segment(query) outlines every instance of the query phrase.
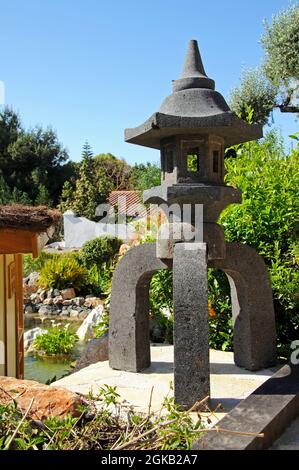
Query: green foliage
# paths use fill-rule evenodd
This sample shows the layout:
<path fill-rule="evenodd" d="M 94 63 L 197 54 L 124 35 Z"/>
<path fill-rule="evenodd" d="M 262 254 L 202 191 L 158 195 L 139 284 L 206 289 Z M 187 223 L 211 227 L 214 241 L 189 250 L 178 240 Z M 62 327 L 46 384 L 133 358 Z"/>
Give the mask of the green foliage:
<path fill-rule="evenodd" d="M 269 122 L 269 117 L 276 104 L 276 96 L 278 91 L 277 87 L 267 81 L 260 71 L 253 69 L 243 70 L 239 88 L 235 88 L 231 91 L 230 100 L 230 107 L 240 118 L 246 121 L 248 113 L 248 106 L 253 109 L 253 114 L 252 121 L 255 123 L 265 124 Z"/>
<path fill-rule="evenodd" d="M 107 201 L 109 195 L 112 190 L 131 189 L 131 181 L 130 176 L 131 170 L 124 160 L 117 158 L 111 154 L 100 154 L 94 157 L 87 142 L 83 148 L 82 159 L 79 170 L 79 175 L 75 180 L 65 182 L 63 189 L 59 208 L 63 213 L 67 210 L 73 210 L 77 216 L 85 217 L 91 220 L 97 220 L 96 209 L 98 205 Z"/>
<path fill-rule="evenodd" d="M 94 326 L 93 330 L 93 334 L 94 338 L 99 338 L 108 332 L 109 328 L 109 314 L 107 310 L 105 310 L 100 322 Z"/>
<path fill-rule="evenodd" d="M 62 420 L 57 417 L 49 418 L 41 422 L 25 415 L 17 406 L 15 401 L 7 405 L 0 405 L 0 450 L 105 450 L 125 448 L 129 450 L 140 449 L 162 450 L 166 449 L 191 449 L 193 440 L 200 435 L 202 428 L 200 414 L 195 422 L 189 411 L 181 411 L 172 398 L 166 398 L 159 416 L 149 414 L 145 416 L 132 410 L 127 414 L 128 420 L 123 419 L 124 412 L 113 413 L 116 405 L 121 412 L 122 408 L 116 387 L 104 385 L 95 400 L 102 399 L 101 409 L 94 405 L 92 393 L 87 405 L 78 406 L 79 416 L 75 418 L 68 416 Z"/>
<path fill-rule="evenodd" d="M 64 181 L 70 177 L 73 173 L 73 165 L 67 162 L 68 156 L 66 151 L 58 141 L 56 134 L 50 129 L 44 130 L 39 127 L 29 131 L 25 131 L 22 127 L 18 115 L 12 110 L 7 108 L 0 112 L 0 176 L 0 202 L 5 203 L 10 203 L 14 202 L 23 204 L 32 203 L 36 204 L 45 203 L 52 205 L 57 204 Z M 7 194 L 3 200 L 3 190 Z"/>
<path fill-rule="evenodd" d="M 106 384 L 104 384 L 103 388 L 102 386 L 98 395 L 105 403 L 108 406 L 112 404 L 112 405 L 116 405 L 117 401 L 120 396 L 116 391 L 117 387 L 115 386 L 110 386 Z"/>
<path fill-rule="evenodd" d="M 60 255 L 56 253 L 48 253 L 44 251 L 43 250 L 39 256 L 39 257 L 35 258 L 30 254 L 28 254 L 24 255 L 24 263 L 23 267 L 24 275 L 26 278 L 30 273 L 35 272 L 40 272 L 44 265 L 46 261 L 53 260 L 53 261 L 59 259 Z"/>
<path fill-rule="evenodd" d="M 85 243 L 82 247 L 80 251 L 80 258 L 85 266 L 90 269 L 93 265 L 100 266 L 107 263 L 112 262 L 115 256 L 119 251 L 122 242 L 119 238 L 110 236 L 105 236 L 101 237 L 98 237 Z"/>
<path fill-rule="evenodd" d="M 167 269 L 158 271 L 151 279 L 149 295 L 150 309 L 150 315 L 157 322 L 160 331 L 166 342 L 173 343 L 173 293 L 172 295 L 173 290 L 172 271 Z M 156 338 L 155 341 L 160 340 L 161 342 L 161 338 Z M 164 313 L 167 312 L 167 315 Z"/>
<path fill-rule="evenodd" d="M 208 286 L 209 308 L 209 343 L 211 348 L 227 351 L 233 351 L 233 328 L 231 310 L 230 287 L 226 275 L 221 271 L 209 269 L 208 272 Z"/>
<path fill-rule="evenodd" d="M 132 179 L 132 182 L 134 189 L 143 191 L 150 188 L 154 186 L 159 186 L 161 183 L 161 171 L 159 165 L 147 162 L 146 164 L 136 164 L 132 167 L 132 171 L 131 175 Z"/>
<path fill-rule="evenodd" d="M 268 79 L 275 83 L 279 84 L 287 85 L 291 79 L 299 79 L 299 63 L 298 59 L 299 55 L 299 4 L 293 4 L 286 9 L 281 11 L 278 15 L 273 15 L 271 25 L 265 20 L 265 33 L 262 38 L 261 42 L 265 52 L 264 65 L 265 72 Z"/>
<path fill-rule="evenodd" d="M 85 243 L 81 249 L 79 254 L 80 260 L 89 272 L 90 281 L 93 286 L 93 290 L 100 294 L 105 294 L 109 291 L 116 260 L 116 255 L 119 251 L 122 242 L 119 238 L 110 236 L 105 236 L 96 238 Z"/>
<path fill-rule="evenodd" d="M 36 338 L 33 345 L 35 350 L 48 356 L 67 355 L 71 354 L 73 350 L 75 345 L 79 339 L 76 334 L 67 329 L 66 327 L 62 328 L 58 325 L 56 325 L 47 332 L 40 335 Z"/>
<path fill-rule="evenodd" d="M 79 262 L 75 255 L 69 254 L 71 255 L 63 255 L 45 262 L 40 272 L 39 283 L 43 288 L 55 288 L 60 290 L 72 287 L 76 290 L 77 293 L 84 292 L 89 284 L 89 277 L 88 270 L 83 266 Z"/>
<path fill-rule="evenodd" d="M 254 110 L 254 122 L 264 124 L 269 122 L 269 117 L 272 109 L 276 107 L 283 112 L 299 113 L 298 98 L 299 63 L 298 59 L 299 53 L 299 4 L 294 4 L 272 17 L 272 25 L 265 21 L 265 32 L 261 39 L 261 43 L 264 49 L 264 56 L 261 68 L 256 70 L 253 69 L 243 72 L 239 88 L 235 88 L 232 92 L 230 102 L 232 110 L 236 112 L 243 120 L 246 116 L 246 105 L 251 106 Z"/>
<path fill-rule="evenodd" d="M 220 222 L 225 231 L 227 241 L 239 241 L 254 247 L 267 263 L 272 282 L 278 333 L 278 345 L 282 353 L 285 345 L 298 338 L 299 318 L 299 307 L 298 284 L 299 279 L 298 266 L 294 250 L 298 242 L 298 228 L 299 200 L 297 190 L 299 183 L 299 152 L 298 148 L 292 151 L 289 156 L 284 154 L 283 144 L 275 132 L 270 132 L 263 141 L 251 143 L 237 147 L 237 158 L 228 158 L 225 163 L 227 172 L 225 180 L 227 184 L 238 188 L 242 191 L 243 201 L 241 205 L 229 206 L 220 217 Z"/>

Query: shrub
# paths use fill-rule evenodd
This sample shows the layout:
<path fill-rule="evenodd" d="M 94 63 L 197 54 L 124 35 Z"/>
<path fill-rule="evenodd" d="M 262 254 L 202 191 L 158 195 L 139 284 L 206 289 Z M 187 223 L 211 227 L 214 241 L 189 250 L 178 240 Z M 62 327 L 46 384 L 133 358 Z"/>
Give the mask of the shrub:
<path fill-rule="evenodd" d="M 110 236 L 105 236 L 96 238 L 85 243 L 79 253 L 80 262 L 88 269 L 92 291 L 99 295 L 107 295 L 108 292 L 111 286 L 111 282 L 116 260 L 116 255 L 119 251 L 122 242 L 119 238 Z"/>
<path fill-rule="evenodd" d="M 287 350 L 291 341 L 298 339 L 299 317 L 299 307 L 298 284 L 299 279 L 298 260 L 296 252 L 298 245 L 298 226 L 299 200 L 297 190 L 299 183 L 299 146 L 287 155 L 284 150 L 283 143 L 275 131 L 271 131 L 262 141 L 250 143 L 235 147 L 237 151 L 237 158 L 228 158 L 225 162 L 227 172 L 225 182 L 229 185 L 239 188 L 242 192 L 243 200 L 242 204 L 229 206 L 220 216 L 220 222 L 224 229 L 226 240 L 245 243 L 255 248 L 263 257 L 267 265 L 271 279 L 273 292 L 278 338 L 278 347 L 281 354 L 285 357 L 289 354 Z"/>
<path fill-rule="evenodd" d="M 35 258 L 30 254 L 28 254 L 24 255 L 24 267 L 23 265 L 24 272 L 24 276 L 26 277 L 31 273 L 35 271 L 39 273 L 46 262 L 47 261 L 52 260 L 56 260 L 62 255 L 60 255 L 56 253 L 48 253 L 44 251 L 42 251 L 40 255 L 36 258 Z"/>
<path fill-rule="evenodd" d="M 66 326 L 61 330 L 57 324 L 47 332 L 42 334 L 35 339 L 34 344 L 34 348 L 39 352 L 41 352 L 49 356 L 54 356 L 62 354 L 65 355 L 69 355 L 72 351 L 76 343 L 79 339 L 77 335 L 68 330 Z"/>
<path fill-rule="evenodd" d="M 78 292 L 84 291 L 89 286 L 89 274 L 86 268 L 79 263 L 75 256 L 71 255 L 62 255 L 57 258 L 46 261 L 40 272 L 39 283 L 43 288 L 55 288 L 61 290 L 66 288 L 73 287 Z"/>
<path fill-rule="evenodd" d="M 99 267 L 103 265 L 113 261 L 113 259 L 118 252 L 122 242 L 119 238 L 115 237 L 107 236 L 98 237 L 85 243 L 80 251 L 80 258 L 85 266 L 88 268 L 90 268 L 95 265 Z"/>

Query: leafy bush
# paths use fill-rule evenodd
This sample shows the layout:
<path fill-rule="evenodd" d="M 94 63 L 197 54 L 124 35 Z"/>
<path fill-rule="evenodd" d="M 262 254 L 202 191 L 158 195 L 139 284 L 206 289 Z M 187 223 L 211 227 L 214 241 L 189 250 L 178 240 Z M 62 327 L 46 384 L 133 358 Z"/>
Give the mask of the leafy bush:
<path fill-rule="evenodd" d="M 101 237 L 98 237 L 85 243 L 80 251 L 80 258 L 85 266 L 90 269 L 93 265 L 100 267 L 104 264 L 111 262 L 115 256 L 118 252 L 122 242 L 119 238 L 110 236 L 105 236 Z"/>
<path fill-rule="evenodd" d="M 237 158 L 228 158 L 225 163 L 227 172 L 225 182 L 229 185 L 239 188 L 242 192 L 243 200 L 242 204 L 229 206 L 220 216 L 220 222 L 224 229 L 226 240 L 245 243 L 255 248 L 263 257 L 267 265 L 271 279 L 273 292 L 278 338 L 278 347 L 281 354 L 287 356 L 289 343 L 298 338 L 299 320 L 299 306 L 298 283 L 299 279 L 298 260 L 296 252 L 298 245 L 299 221 L 299 199 L 297 194 L 299 183 L 299 148 L 291 151 L 289 155 L 285 154 L 283 143 L 276 132 L 272 131 L 262 141 L 250 143 L 235 147 L 237 154 Z"/>
<path fill-rule="evenodd" d="M 153 318 L 159 326 L 160 334 L 165 340 L 171 344 L 173 343 L 173 302 L 172 295 L 173 297 L 172 271 L 165 269 L 157 272 L 152 278 L 150 285 L 149 299 L 150 305 L 150 312 L 151 318 Z M 153 338 L 154 342 L 163 339 L 161 338 Z M 164 314 L 169 311 L 168 315 Z"/>
<path fill-rule="evenodd" d="M 79 253 L 79 261 L 88 269 L 91 286 L 92 291 L 98 295 L 107 295 L 108 292 L 111 286 L 111 282 L 116 260 L 116 255 L 119 251 L 122 242 L 119 238 L 110 236 L 106 236 L 102 237 L 99 237 L 89 241 L 84 244 Z"/>
<path fill-rule="evenodd" d="M 221 271 L 209 269 L 208 272 L 208 294 L 209 302 L 208 306 L 209 310 L 209 343 L 211 348 L 218 349 L 225 351 L 229 351 L 233 350 L 233 328 L 231 310 L 230 287 L 226 275 Z"/>
<path fill-rule="evenodd" d="M 59 328 L 59 325 L 56 325 L 47 332 L 40 335 L 35 339 L 34 343 L 34 347 L 37 351 L 45 354 L 49 356 L 64 355 L 69 355 L 72 351 L 76 343 L 79 339 L 77 335 L 69 330 L 65 327 L 63 329 Z"/>
<path fill-rule="evenodd" d="M 89 274 L 87 269 L 83 266 L 82 266 L 74 255 L 62 255 L 57 258 L 46 261 L 40 272 L 39 283 L 43 288 L 55 288 L 61 290 L 67 288 L 73 287 L 78 293 L 83 291 L 89 286 Z"/>
<path fill-rule="evenodd" d="M 48 253 L 44 251 L 43 250 L 39 256 L 39 257 L 35 258 L 30 254 L 28 254 L 24 255 L 24 263 L 23 267 L 24 271 L 24 275 L 25 277 L 29 275 L 31 273 L 35 271 L 40 272 L 44 265 L 46 261 L 52 260 L 56 260 L 62 255 L 60 255 L 56 253 Z"/>

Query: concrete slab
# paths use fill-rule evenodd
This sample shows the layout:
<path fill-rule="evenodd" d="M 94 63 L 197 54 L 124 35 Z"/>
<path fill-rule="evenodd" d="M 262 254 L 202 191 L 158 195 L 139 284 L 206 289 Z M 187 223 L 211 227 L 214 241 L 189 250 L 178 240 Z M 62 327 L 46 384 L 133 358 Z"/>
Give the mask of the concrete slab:
<path fill-rule="evenodd" d="M 210 433 L 202 435 L 193 445 L 193 449 L 198 450 L 257 450 L 268 449 L 279 439 L 294 420 L 298 418 L 299 412 L 299 365 L 287 364 L 280 368 L 275 374 L 256 389 L 250 396 L 243 400 L 218 423 L 218 427 L 226 431 L 224 432 Z M 289 437 L 285 436 L 286 442 Z"/>
<path fill-rule="evenodd" d="M 286 430 L 281 436 L 278 440 L 275 441 L 271 448 L 271 450 L 299 450 L 299 418 L 297 418 Z"/>
<path fill-rule="evenodd" d="M 171 387 L 173 380 L 173 346 L 161 345 L 151 345 L 151 366 L 142 372 L 138 373 L 114 370 L 109 367 L 108 361 L 99 362 L 55 382 L 51 385 L 64 387 L 72 391 L 87 395 L 91 392 L 96 395 L 101 387 L 105 384 L 116 386 L 122 400 L 128 404 L 134 406 L 135 410 L 141 412 L 147 412 L 151 401 L 151 411 L 156 413 L 160 411 L 165 397 L 173 394 Z M 213 424 L 270 377 L 277 368 L 266 369 L 258 372 L 250 372 L 234 365 L 233 353 L 211 350 L 210 355 L 211 385 L 211 410 L 216 409 L 216 414 L 212 418 Z"/>

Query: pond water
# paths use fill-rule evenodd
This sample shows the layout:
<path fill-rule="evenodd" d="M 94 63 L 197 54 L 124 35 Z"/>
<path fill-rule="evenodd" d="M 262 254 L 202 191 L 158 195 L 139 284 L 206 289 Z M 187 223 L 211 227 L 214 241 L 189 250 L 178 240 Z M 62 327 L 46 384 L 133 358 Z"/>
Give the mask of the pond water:
<path fill-rule="evenodd" d="M 50 380 L 52 382 L 54 378 L 58 379 L 70 374 L 72 370 L 71 364 L 79 357 L 84 345 L 82 344 L 77 344 L 74 353 L 70 359 L 66 361 L 55 361 L 55 359 L 45 360 L 34 355 L 26 355 L 24 360 L 25 372 L 25 379 L 37 381 L 41 383 L 45 383 Z M 46 329 L 52 326 L 51 319 L 40 320 L 42 319 L 36 317 L 32 318 L 25 318 L 25 332 L 32 328 L 38 327 Z M 63 325 L 67 323 L 71 323 L 70 330 L 77 331 L 82 321 L 72 321 L 58 318 L 60 319 L 55 319 L 56 323 L 61 323 L 63 329 Z"/>

